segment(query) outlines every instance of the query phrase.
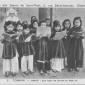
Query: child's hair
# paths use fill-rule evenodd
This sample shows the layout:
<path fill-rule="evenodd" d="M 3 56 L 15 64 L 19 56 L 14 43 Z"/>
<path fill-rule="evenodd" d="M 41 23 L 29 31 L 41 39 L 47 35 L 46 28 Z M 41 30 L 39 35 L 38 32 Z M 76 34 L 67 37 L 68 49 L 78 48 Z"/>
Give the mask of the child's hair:
<path fill-rule="evenodd" d="M 33 21 L 36 20 L 37 20 L 36 16 L 32 16 L 31 19 L 31 25 Z M 33 19 L 34 17 L 34 20 Z"/>
<path fill-rule="evenodd" d="M 23 26 L 23 25 L 19 20 L 17 23 L 17 27 L 19 25 Z"/>
<path fill-rule="evenodd" d="M 18 25 L 21 25 L 23 28 L 23 25 L 19 20 L 16 24 L 16 30 L 19 30 L 17 29 Z"/>
<path fill-rule="evenodd" d="M 57 20 L 56 19 L 53 23 L 53 28 L 58 27 L 56 26 L 61 26 L 59 21 Z"/>
<path fill-rule="evenodd" d="M 65 23 L 68 22 L 70 23 L 69 29 L 71 27 L 71 23 L 70 19 L 65 19 L 62 24 L 64 30 L 65 28 Z"/>
<path fill-rule="evenodd" d="M 38 20 L 34 20 L 31 25 L 33 29 L 33 25 L 36 21 L 38 24 Z"/>
<path fill-rule="evenodd" d="M 56 32 L 55 27 L 60 26 L 61 29 L 61 27 L 60 22 L 57 20 L 56 19 L 53 23 L 53 27 L 52 32 L 56 33 L 54 32 Z M 58 30 L 61 31 L 61 30 L 62 29 Z"/>
<path fill-rule="evenodd" d="M 75 17 L 73 21 L 73 25 L 75 26 L 75 21 L 78 20 L 80 21 L 80 28 L 82 26 L 82 22 L 81 17 Z"/>
<path fill-rule="evenodd" d="M 6 23 L 5 21 L 4 27 L 4 31 L 7 32 L 7 25 L 8 27 L 11 23 L 14 27 L 13 32 L 16 28 L 16 22 L 11 21 L 7 21 Z"/>
<path fill-rule="evenodd" d="M 22 22 L 23 28 L 23 29 L 27 29 L 29 26 L 27 22 L 28 21 L 24 21 Z"/>
<path fill-rule="evenodd" d="M 60 22 L 58 20 L 54 20 L 53 22 L 53 26 L 52 30 L 51 39 L 55 34 L 56 32 L 55 27 L 60 26 L 61 29 L 61 27 Z M 62 29 L 58 30 L 61 31 L 61 30 Z"/>

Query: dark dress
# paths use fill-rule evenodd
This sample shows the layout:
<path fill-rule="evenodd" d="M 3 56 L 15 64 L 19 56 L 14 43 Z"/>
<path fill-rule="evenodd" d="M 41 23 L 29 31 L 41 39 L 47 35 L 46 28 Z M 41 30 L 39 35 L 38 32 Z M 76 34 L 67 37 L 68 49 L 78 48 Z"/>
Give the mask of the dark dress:
<path fill-rule="evenodd" d="M 35 53 L 34 58 L 34 62 L 36 63 L 38 58 L 39 48 L 39 41 L 36 36 L 36 34 L 37 28 L 31 28 L 31 29 L 30 33 L 33 34 L 32 38 L 32 42 L 34 49 Z"/>
<path fill-rule="evenodd" d="M 68 68 L 71 68 L 82 67 L 83 63 L 83 46 L 82 41 L 83 37 L 81 36 L 75 36 L 71 38 L 70 42 L 69 51 L 69 55 L 67 61 L 68 59 Z M 74 32 L 81 32 L 81 30 L 82 32 L 81 27 L 76 28 L 74 27 L 70 30 L 69 35 L 73 35 Z"/>
<path fill-rule="evenodd" d="M 31 42 L 23 42 L 23 56 L 25 56 L 34 55 L 35 53 L 34 52 L 34 48 L 32 42 L 30 41 Z M 26 38 L 30 36 L 30 34 L 24 34 L 26 33 L 23 34 L 24 40 L 25 41 Z"/>
<path fill-rule="evenodd" d="M 52 39 L 51 43 L 52 41 L 52 58 L 64 58 L 66 56 L 65 53 L 65 49 L 63 39 L 59 40 L 54 40 Z M 52 38 L 55 37 L 55 33 L 52 37 Z"/>
<path fill-rule="evenodd" d="M 19 67 L 21 70 L 21 59 L 23 56 L 23 44 L 24 38 L 22 33 L 19 37 L 19 40 L 17 42 L 16 47 L 17 45 L 17 49 L 19 56 L 18 58 L 19 62 Z"/>
<path fill-rule="evenodd" d="M 37 62 L 38 62 L 38 69 L 44 71 L 42 72 L 47 72 L 47 69 L 48 71 L 50 67 L 49 66 L 49 62 L 50 60 L 48 54 L 48 38 L 46 37 L 42 37 L 39 41 L 39 54 Z M 43 64 L 43 62 L 44 62 L 44 63 Z"/>
<path fill-rule="evenodd" d="M 65 51 L 65 56 L 66 54 L 65 58 L 68 58 L 69 54 L 69 49 L 71 37 L 69 35 L 69 30 L 71 29 L 67 30 L 67 36 L 64 38 L 63 39 Z M 67 64 L 67 66 L 69 61 L 67 59 L 67 62 L 65 61 Z"/>
<path fill-rule="evenodd" d="M 9 37 L 8 33 L 9 35 L 10 34 L 11 36 L 11 34 L 15 34 L 15 32 L 11 31 L 13 32 L 7 32 L 5 35 L 4 33 L 4 38 L 2 42 L 3 44 L 3 51 L 2 58 L 5 59 L 11 59 L 15 57 L 16 55 L 16 36 Z"/>

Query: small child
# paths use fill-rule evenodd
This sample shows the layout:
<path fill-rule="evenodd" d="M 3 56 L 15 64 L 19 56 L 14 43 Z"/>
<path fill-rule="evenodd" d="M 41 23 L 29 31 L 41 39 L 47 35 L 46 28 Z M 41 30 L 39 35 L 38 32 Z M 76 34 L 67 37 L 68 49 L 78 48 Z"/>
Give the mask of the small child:
<path fill-rule="evenodd" d="M 8 22 L 5 22 L 4 29 L 5 27 L 5 33 L 3 35 L 4 39 L 2 40 L 3 46 L 3 52 L 2 56 L 3 60 L 3 74 L 7 77 L 11 75 L 14 76 L 18 73 L 18 59 L 16 45 L 16 38 L 17 36 L 14 30 L 16 26 L 15 22 L 10 21 L 6 21 Z"/>
<path fill-rule="evenodd" d="M 79 69 L 78 71 L 78 67 L 82 67 L 83 63 L 83 45 L 82 41 L 83 37 L 82 24 L 82 22 L 81 17 L 75 17 L 73 21 L 73 27 L 71 29 L 69 34 L 71 38 L 70 45 L 69 49 L 70 47 L 69 52 L 68 65 L 68 67 L 70 71 L 73 70 L 77 71 L 78 73 Z"/>
<path fill-rule="evenodd" d="M 35 72 L 33 71 L 33 67 L 34 53 L 34 49 L 32 44 L 31 37 L 32 35 L 30 33 L 30 29 L 28 28 L 24 28 L 23 37 L 24 37 L 23 48 L 23 56 L 21 62 L 21 71 L 26 75 L 28 75 L 30 71 L 30 73 L 31 73 Z"/>

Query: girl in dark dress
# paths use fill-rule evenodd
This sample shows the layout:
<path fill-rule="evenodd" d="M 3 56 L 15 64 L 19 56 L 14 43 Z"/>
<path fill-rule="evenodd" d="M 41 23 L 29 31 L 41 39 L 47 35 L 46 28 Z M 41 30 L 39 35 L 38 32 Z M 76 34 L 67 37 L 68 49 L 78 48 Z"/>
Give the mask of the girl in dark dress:
<path fill-rule="evenodd" d="M 65 37 L 66 33 L 66 32 L 61 30 L 61 26 L 59 21 L 55 20 L 53 23 L 53 32 L 51 37 L 52 41 L 51 40 L 52 44 L 52 53 L 51 64 L 51 68 L 54 72 L 58 71 L 61 72 L 62 70 L 63 68 L 64 70 L 64 65 L 65 51 L 64 44 L 62 39 Z M 59 35 L 59 33 L 60 33 L 60 34 Z"/>
<path fill-rule="evenodd" d="M 39 40 L 39 54 L 37 62 L 38 66 L 38 68 L 41 74 L 46 73 L 47 73 L 48 69 L 48 65 L 50 61 L 48 54 L 48 40 L 51 34 L 51 29 L 50 28 L 46 26 L 46 22 L 44 21 L 42 21 L 40 27 L 37 31 L 37 35 L 40 39 Z M 38 31 L 39 31 L 39 32 L 38 33 Z"/>
<path fill-rule="evenodd" d="M 71 23 L 69 19 L 65 19 L 62 24 L 63 26 L 63 30 L 66 30 L 67 36 L 64 38 L 63 38 L 65 50 L 66 55 L 65 59 L 64 63 L 65 61 L 65 66 L 69 65 L 68 64 L 67 57 L 68 59 L 69 53 L 69 47 L 71 38 L 70 37 L 68 34 L 69 34 L 69 30 L 71 29 Z"/>
<path fill-rule="evenodd" d="M 75 17 L 73 22 L 73 26 L 70 31 L 69 34 L 71 38 L 70 45 L 69 49 L 70 47 L 69 52 L 68 63 L 68 67 L 71 72 L 71 70 L 80 71 L 76 68 L 81 67 L 82 67 L 83 63 L 83 46 L 82 41 L 83 37 L 82 32 L 82 21 L 80 17 Z"/>
<path fill-rule="evenodd" d="M 32 35 L 33 46 L 35 51 L 34 61 L 36 65 L 36 61 L 38 57 L 38 52 L 39 48 L 38 50 L 39 46 L 38 48 L 39 41 L 36 36 L 36 32 L 39 26 L 38 25 L 38 21 L 36 20 L 34 20 L 32 24 L 32 29 L 31 27 L 30 31 Z"/>
<path fill-rule="evenodd" d="M 14 30 L 15 30 L 16 24 L 16 23 L 11 21 L 7 21 L 7 23 L 6 21 L 4 26 L 5 30 L 5 34 L 4 32 L 3 36 L 4 37 L 2 41 L 3 45 L 3 52 L 2 56 L 3 60 L 3 74 L 7 77 L 11 75 L 13 76 L 17 75 L 15 74 L 18 73 L 18 59 L 17 52 L 16 43 L 16 39 L 17 35 Z"/>
<path fill-rule="evenodd" d="M 23 55 L 23 48 L 22 50 L 23 46 L 22 48 L 23 44 L 23 33 L 22 35 L 23 31 L 23 25 L 20 21 L 18 22 L 17 23 L 17 27 L 16 27 L 18 35 L 19 34 L 20 34 L 18 38 L 17 36 L 17 49 L 19 56 L 18 58 L 19 62 L 19 67 L 21 70 L 21 59 Z"/>

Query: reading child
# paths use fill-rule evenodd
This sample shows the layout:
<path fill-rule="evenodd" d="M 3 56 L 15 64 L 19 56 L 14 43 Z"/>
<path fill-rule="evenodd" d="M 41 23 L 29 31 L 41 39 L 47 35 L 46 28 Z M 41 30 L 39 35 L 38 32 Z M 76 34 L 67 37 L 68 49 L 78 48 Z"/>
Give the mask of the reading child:
<path fill-rule="evenodd" d="M 75 17 L 73 21 L 73 27 L 71 29 L 69 34 L 71 38 L 70 45 L 69 49 L 70 47 L 69 51 L 70 50 L 69 54 L 68 63 L 68 67 L 70 71 L 72 70 L 79 71 L 78 68 L 78 67 L 82 67 L 83 63 L 83 46 L 82 42 L 83 36 L 82 26 L 82 22 L 81 17 Z"/>
<path fill-rule="evenodd" d="M 51 69 L 55 72 L 59 71 L 59 72 L 63 71 L 61 70 L 64 69 L 64 63 L 65 51 L 64 44 L 62 39 L 66 36 L 66 31 L 62 31 L 61 26 L 59 21 L 55 20 L 53 23 L 53 32 L 51 37 L 52 39 L 52 54 L 51 65 Z"/>

